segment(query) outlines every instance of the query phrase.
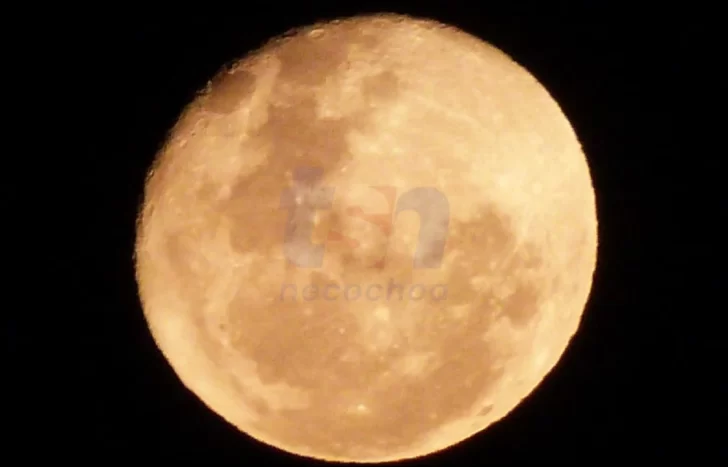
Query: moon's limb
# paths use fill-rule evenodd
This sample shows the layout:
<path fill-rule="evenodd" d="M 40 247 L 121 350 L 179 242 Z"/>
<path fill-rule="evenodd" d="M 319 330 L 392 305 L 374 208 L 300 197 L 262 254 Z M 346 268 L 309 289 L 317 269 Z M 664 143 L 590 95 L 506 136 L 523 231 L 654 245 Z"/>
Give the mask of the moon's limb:
<path fill-rule="evenodd" d="M 144 311 L 156 341 L 185 385 L 226 420 L 257 439 L 294 453 L 331 460 L 377 462 L 420 456 L 453 445 L 503 417 L 528 395 L 558 360 L 576 329 L 589 292 L 596 259 L 596 221 L 594 195 L 587 165 L 576 136 L 556 103 L 532 76 L 496 49 L 462 32 L 432 22 L 389 15 L 320 24 L 275 41 L 216 77 L 182 116 L 150 173 L 138 229 L 137 274 Z M 333 188 L 332 208 L 317 211 L 310 243 L 326 245 L 321 264 L 309 269 L 290 265 L 283 247 L 289 213 L 281 206 L 282 195 L 290 190 L 299 168 L 317 168 L 321 185 Z M 446 196 L 449 213 L 441 267 L 419 269 L 413 260 L 422 238 L 417 213 L 403 211 L 388 225 L 404 192 L 433 187 Z"/>

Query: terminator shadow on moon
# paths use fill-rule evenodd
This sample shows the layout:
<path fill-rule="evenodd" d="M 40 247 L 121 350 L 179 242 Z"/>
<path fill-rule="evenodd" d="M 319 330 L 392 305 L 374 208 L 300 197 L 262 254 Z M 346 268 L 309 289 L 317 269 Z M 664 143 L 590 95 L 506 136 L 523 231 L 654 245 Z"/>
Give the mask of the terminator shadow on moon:
<path fill-rule="evenodd" d="M 151 172 L 139 226 L 137 264 L 140 293 L 153 335 L 185 384 L 224 418 L 255 438 L 294 453 L 325 459 L 373 462 L 415 457 L 452 445 L 505 415 L 515 404 L 509 391 L 525 396 L 562 351 L 561 342 L 547 346 L 555 306 L 582 306 L 583 279 L 564 276 L 565 267 L 592 272 L 578 245 L 566 258 L 551 249 L 567 242 L 528 226 L 542 218 L 511 211 L 520 202 L 488 196 L 489 173 L 473 176 L 489 144 L 512 148 L 515 140 L 503 132 L 490 139 L 452 115 L 464 115 L 469 123 L 474 102 L 491 103 L 507 94 L 460 96 L 464 89 L 430 85 L 427 67 L 438 67 L 422 45 L 444 41 L 464 54 L 450 66 L 464 68 L 439 79 L 460 85 L 472 59 L 499 72 L 515 73 L 499 52 L 480 51 L 462 33 L 394 16 L 338 22 L 303 30 L 272 43 L 214 78 L 206 91 L 184 113 Z M 342 198 L 351 197 L 364 215 L 390 216 L 386 198 L 366 187 L 391 186 L 396 200 L 413 187 L 432 187 L 445 195 L 451 206 L 442 256 L 434 268 L 416 268 L 415 253 L 423 218 L 416 210 L 391 216 L 391 231 L 383 236 L 381 226 L 350 215 Z M 290 213 L 281 204 L 281 196 L 293 187 L 296 169 L 316 168 L 321 187 L 333 187 L 331 208 L 315 212 L 310 242 L 323 247 L 320 267 L 303 268 L 291 263 L 284 250 Z M 323 287 L 332 283 L 446 284 L 446 299 L 426 294 L 417 301 L 405 293 L 387 301 L 279 300 L 282 284 Z M 529 89 L 552 114 L 564 118 L 541 91 Z M 556 125 L 557 138 L 572 139 L 569 126 Z M 563 204 L 565 212 L 580 212 L 580 205 Z M 591 225 L 576 237 L 591 239 Z M 495 158 L 493 164 L 522 166 Z M 340 238 L 356 239 L 357 249 Z M 332 241 L 332 230 L 342 234 Z"/>

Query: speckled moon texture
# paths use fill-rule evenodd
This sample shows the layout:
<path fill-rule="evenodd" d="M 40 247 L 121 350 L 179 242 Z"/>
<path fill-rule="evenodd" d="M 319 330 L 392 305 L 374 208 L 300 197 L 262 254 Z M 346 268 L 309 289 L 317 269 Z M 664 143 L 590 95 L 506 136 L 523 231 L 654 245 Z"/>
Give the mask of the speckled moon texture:
<path fill-rule="evenodd" d="M 138 284 L 144 312 L 156 342 L 184 384 L 221 417 L 250 436 L 288 452 L 321 459 L 371 463 L 418 457 L 452 446 L 502 418 L 524 399 L 556 364 L 577 329 L 590 291 L 597 250 L 597 224 L 594 193 L 587 163 L 575 133 L 555 101 L 536 79 L 499 50 L 461 31 L 431 21 L 391 15 L 350 18 L 300 29 L 274 40 L 220 73 L 183 113 L 150 171 L 139 221 L 136 254 Z"/>

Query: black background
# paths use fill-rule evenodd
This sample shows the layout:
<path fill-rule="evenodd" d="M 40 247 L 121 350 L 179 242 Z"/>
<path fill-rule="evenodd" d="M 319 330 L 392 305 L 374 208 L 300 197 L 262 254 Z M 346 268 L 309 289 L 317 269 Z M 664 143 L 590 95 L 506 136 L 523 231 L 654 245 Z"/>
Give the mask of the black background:
<path fill-rule="evenodd" d="M 697 188 L 693 177 L 718 168 L 703 147 L 684 145 L 683 135 L 702 118 L 692 111 L 707 68 L 693 52 L 699 45 L 701 14 L 660 7 L 660 11 L 586 7 L 574 3 L 570 8 L 512 9 L 447 4 L 436 8 L 392 6 L 322 8 L 299 5 L 247 5 L 245 15 L 209 5 L 179 5 L 170 10 L 124 14 L 110 10 L 85 19 L 82 13 L 63 30 L 65 72 L 70 109 L 75 141 L 73 151 L 57 153 L 50 167 L 63 179 L 62 202 L 54 205 L 55 226 L 73 230 L 53 274 L 70 283 L 64 290 L 73 294 L 63 324 L 69 328 L 61 350 L 73 360 L 46 365 L 46 383 L 64 387 L 64 416 L 50 434 L 26 419 L 20 439 L 39 454 L 56 446 L 73 459 L 107 463 L 119 460 L 257 465 L 264 461 L 285 465 L 320 465 L 264 446 L 234 430 L 183 387 L 154 344 L 144 321 L 136 291 L 132 261 L 135 221 L 147 169 L 182 108 L 220 67 L 290 28 L 333 17 L 377 11 L 391 11 L 429 17 L 453 24 L 496 45 L 532 72 L 553 95 L 571 121 L 587 153 L 597 195 L 600 243 L 595 283 L 581 327 L 561 361 L 536 391 L 505 419 L 454 448 L 404 465 L 418 466 L 541 463 L 593 464 L 602 461 L 669 460 L 725 454 L 721 405 L 705 406 L 719 390 L 719 339 L 710 337 L 721 308 L 702 297 L 706 286 L 717 284 L 718 275 L 686 266 L 713 254 L 712 248 L 699 248 L 686 225 L 713 223 L 702 203 L 687 201 Z"/>

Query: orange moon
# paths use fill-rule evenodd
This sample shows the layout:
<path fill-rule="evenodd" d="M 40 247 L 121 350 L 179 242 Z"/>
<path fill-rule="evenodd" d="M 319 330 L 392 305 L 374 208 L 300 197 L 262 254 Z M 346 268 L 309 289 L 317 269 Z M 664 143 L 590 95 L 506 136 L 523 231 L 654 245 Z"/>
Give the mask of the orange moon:
<path fill-rule="evenodd" d="M 217 414 L 251 437 L 290 453 L 324 460 L 375 463 L 423 456 L 455 445 L 506 416 L 541 382 L 560 358 L 579 325 L 591 287 L 597 252 L 597 223 L 594 192 L 587 162 L 573 129 L 553 98 L 530 73 L 496 48 L 460 30 L 428 20 L 377 14 L 306 26 L 276 39 L 219 73 L 184 111 L 150 170 L 137 228 L 136 261 L 137 280 L 144 313 L 155 341 L 183 383 Z"/>

